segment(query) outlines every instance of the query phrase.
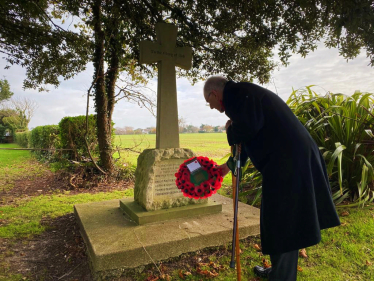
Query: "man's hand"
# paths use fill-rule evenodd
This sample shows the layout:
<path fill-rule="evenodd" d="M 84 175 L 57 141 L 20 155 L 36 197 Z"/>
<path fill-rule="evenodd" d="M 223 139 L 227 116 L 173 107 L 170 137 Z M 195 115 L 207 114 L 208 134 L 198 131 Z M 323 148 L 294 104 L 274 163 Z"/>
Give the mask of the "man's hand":
<path fill-rule="evenodd" d="M 226 131 L 226 133 L 229 127 L 232 123 L 232 120 L 228 120 L 226 123 L 225 127 Z"/>
<path fill-rule="evenodd" d="M 226 163 L 224 164 L 219 166 L 220 170 L 221 168 L 222 173 L 222 177 L 225 177 L 230 171 L 230 170 Z"/>

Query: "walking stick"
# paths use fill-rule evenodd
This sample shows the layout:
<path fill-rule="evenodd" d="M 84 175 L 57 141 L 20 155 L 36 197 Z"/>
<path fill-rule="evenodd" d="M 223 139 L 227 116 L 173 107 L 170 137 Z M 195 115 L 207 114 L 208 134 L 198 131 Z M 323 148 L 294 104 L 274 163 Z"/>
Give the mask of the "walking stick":
<path fill-rule="evenodd" d="M 240 165 L 240 161 L 241 145 L 239 144 L 237 145 L 236 146 L 236 153 L 235 157 L 236 161 L 236 166 L 235 170 L 236 174 L 236 177 L 232 176 L 233 190 L 234 215 L 233 235 L 232 244 L 232 254 L 230 266 L 231 268 L 235 268 L 235 252 L 236 254 L 237 276 L 237 280 L 241 280 L 240 254 L 239 241 L 239 234 L 237 214 L 238 214 L 238 198 L 240 179 L 240 174 L 241 170 Z"/>

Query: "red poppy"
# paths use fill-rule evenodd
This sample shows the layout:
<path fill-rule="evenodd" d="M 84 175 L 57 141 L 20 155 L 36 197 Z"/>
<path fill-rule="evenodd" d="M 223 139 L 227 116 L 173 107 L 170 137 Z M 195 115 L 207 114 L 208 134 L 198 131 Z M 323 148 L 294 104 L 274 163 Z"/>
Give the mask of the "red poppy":
<path fill-rule="evenodd" d="M 203 182 L 198 185 L 193 184 L 190 179 L 190 173 L 186 165 L 187 162 L 191 161 L 194 157 L 186 160 L 181 164 L 179 169 L 177 173 L 175 173 L 177 187 L 181 190 L 184 195 L 189 198 L 201 199 L 209 197 L 216 192 L 221 186 L 223 180 L 222 176 L 222 172 L 214 161 L 206 157 L 199 156 L 195 158 L 206 171 L 207 171 L 209 179 Z"/>

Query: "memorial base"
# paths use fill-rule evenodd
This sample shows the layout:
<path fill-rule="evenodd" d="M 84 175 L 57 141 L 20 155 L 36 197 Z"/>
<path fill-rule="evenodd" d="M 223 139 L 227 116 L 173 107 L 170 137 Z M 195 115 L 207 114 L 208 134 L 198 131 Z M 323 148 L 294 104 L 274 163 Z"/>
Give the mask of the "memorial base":
<path fill-rule="evenodd" d="M 177 257 L 184 253 L 193 252 L 208 247 L 223 245 L 232 242 L 233 212 L 233 200 L 216 194 L 208 199 L 222 205 L 222 212 L 214 214 L 200 215 L 143 225 L 138 225 L 127 218 L 119 207 L 119 199 L 115 200 L 78 204 L 74 206 L 75 211 L 82 235 L 87 247 L 87 252 L 94 279 L 117 280 L 126 269 L 134 268 L 155 262 L 157 263 L 173 257 Z M 246 204 L 239 202 L 238 214 L 240 239 L 253 235 L 259 234 L 260 210 Z"/>
<path fill-rule="evenodd" d="M 210 200 L 209 199 L 207 203 L 201 204 L 190 205 L 168 209 L 164 209 L 153 211 L 147 211 L 132 199 L 128 198 L 120 200 L 120 208 L 128 217 L 139 225 L 143 225 L 145 224 L 164 221 L 173 219 L 177 219 L 195 216 L 202 215 L 214 214 L 218 213 L 222 211 L 222 204 Z"/>

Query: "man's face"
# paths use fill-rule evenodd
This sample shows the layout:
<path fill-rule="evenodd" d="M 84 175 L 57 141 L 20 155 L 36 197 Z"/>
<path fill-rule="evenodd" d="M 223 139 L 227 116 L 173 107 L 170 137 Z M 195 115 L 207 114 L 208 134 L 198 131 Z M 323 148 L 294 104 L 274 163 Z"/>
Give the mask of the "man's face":
<path fill-rule="evenodd" d="M 215 109 L 219 111 L 221 113 L 225 112 L 224 111 L 222 107 L 221 100 L 220 100 L 218 92 L 216 90 L 212 90 L 211 93 L 210 91 L 206 97 L 207 106 L 210 106 L 211 109 Z"/>

